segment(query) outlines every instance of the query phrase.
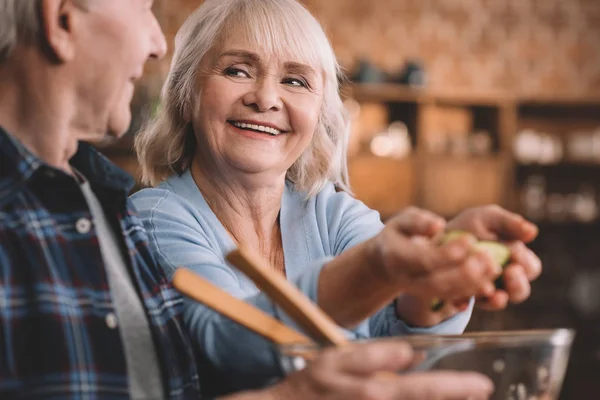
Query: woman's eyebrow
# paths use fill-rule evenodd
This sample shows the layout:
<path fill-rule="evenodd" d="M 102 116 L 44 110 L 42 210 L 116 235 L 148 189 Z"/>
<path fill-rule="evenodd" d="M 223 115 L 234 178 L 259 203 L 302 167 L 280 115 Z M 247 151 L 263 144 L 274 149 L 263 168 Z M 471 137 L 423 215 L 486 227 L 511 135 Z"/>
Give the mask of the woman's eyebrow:
<path fill-rule="evenodd" d="M 313 76 L 317 74 L 315 70 L 311 66 L 304 64 L 296 62 L 285 62 L 284 65 L 285 69 L 290 72 L 295 73 L 302 75 L 313 75 Z"/>
<path fill-rule="evenodd" d="M 259 62 L 260 58 L 258 54 L 249 51 L 243 50 L 229 50 L 220 54 L 219 59 L 226 57 L 237 57 L 248 60 L 249 61 L 255 62 Z"/>

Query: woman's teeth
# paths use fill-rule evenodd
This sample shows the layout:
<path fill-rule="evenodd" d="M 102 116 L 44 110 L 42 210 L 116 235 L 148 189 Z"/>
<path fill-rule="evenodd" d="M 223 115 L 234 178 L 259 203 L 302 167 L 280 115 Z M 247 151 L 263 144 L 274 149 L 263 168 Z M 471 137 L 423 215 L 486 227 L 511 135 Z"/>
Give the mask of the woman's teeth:
<path fill-rule="evenodd" d="M 243 129 L 250 129 L 256 131 L 270 134 L 274 136 L 278 135 L 282 132 L 281 131 L 274 128 L 269 127 L 260 125 L 243 123 L 237 122 L 231 122 L 233 126 Z"/>

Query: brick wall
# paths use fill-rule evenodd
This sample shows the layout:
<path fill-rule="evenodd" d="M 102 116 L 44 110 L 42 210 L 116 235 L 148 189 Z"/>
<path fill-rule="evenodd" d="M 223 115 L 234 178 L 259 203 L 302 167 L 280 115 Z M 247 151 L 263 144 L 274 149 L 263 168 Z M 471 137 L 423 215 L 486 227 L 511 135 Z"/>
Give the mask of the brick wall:
<path fill-rule="evenodd" d="M 423 61 L 427 69 L 430 84 L 436 88 L 475 92 L 502 89 L 524 94 L 573 94 L 600 93 L 600 1 L 594 0 L 303 0 L 307 6 L 323 24 L 343 65 L 350 71 L 359 59 L 366 58 L 388 72 L 398 71 L 406 60 L 415 58 Z M 186 17 L 203 0 L 159 0 L 156 4 L 157 14 L 171 44 L 176 30 Z M 154 67 L 153 74 L 164 74 L 168 66 L 168 59 L 159 67 Z"/>

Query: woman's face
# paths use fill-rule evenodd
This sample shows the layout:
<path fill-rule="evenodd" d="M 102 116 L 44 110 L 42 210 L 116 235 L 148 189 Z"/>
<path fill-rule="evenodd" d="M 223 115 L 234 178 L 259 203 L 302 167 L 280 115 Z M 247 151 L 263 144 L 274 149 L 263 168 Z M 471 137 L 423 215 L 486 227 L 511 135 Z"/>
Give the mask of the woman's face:
<path fill-rule="evenodd" d="M 232 34 L 222 44 L 209 53 L 201 63 L 197 83 L 199 95 L 192 116 L 192 121 L 198 142 L 196 154 L 204 166 L 206 160 L 219 169 L 255 176 L 264 176 L 275 179 L 282 177 L 308 146 L 316 129 L 323 100 L 323 76 L 319 69 L 294 59 L 266 53 L 260 47 L 250 44 L 239 35 Z"/>

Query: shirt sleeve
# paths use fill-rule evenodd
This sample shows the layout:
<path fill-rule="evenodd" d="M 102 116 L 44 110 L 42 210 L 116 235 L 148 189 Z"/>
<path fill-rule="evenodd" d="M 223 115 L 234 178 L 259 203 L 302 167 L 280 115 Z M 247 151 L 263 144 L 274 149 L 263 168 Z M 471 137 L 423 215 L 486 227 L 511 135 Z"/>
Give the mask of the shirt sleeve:
<path fill-rule="evenodd" d="M 280 320 L 285 324 L 302 332 L 294 321 L 262 293 L 250 293 L 241 283 L 242 277 L 227 264 L 222 253 L 214 243 L 220 239 L 204 228 L 208 222 L 182 198 L 167 191 L 156 189 L 147 190 L 133 196 L 133 201 L 148 234 L 151 249 L 161 267 L 170 280 L 177 267 L 186 267 L 236 297 L 241 299 Z M 220 375 L 226 377 L 228 392 L 262 386 L 281 374 L 276 347 L 265 339 L 207 307 L 190 299 L 184 299 L 184 324 L 188 328 L 195 349 Z M 318 278 L 326 258 L 307 266 L 299 276 L 295 277 L 293 283 L 312 300 L 316 302 Z M 354 333 L 340 329 L 351 339 Z"/>
<path fill-rule="evenodd" d="M 317 207 L 319 217 L 327 220 L 330 250 L 331 254 L 338 255 L 344 251 L 377 235 L 384 227 L 378 212 L 369 208 L 363 203 L 344 192 L 337 192 L 332 187 L 324 189 L 321 195 L 325 198 L 319 200 Z M 392 336 L 414 334 L 460 334 L 464 331 L 471 317 L 475 299 L 471 299 L 467 310 L 461 312 L 437 325 L 426 328 L 412 327 L 397 317 L 394 304 L 389 304 L 358 326 L 355 330 L 359 335 L 371 337 Z"/>

